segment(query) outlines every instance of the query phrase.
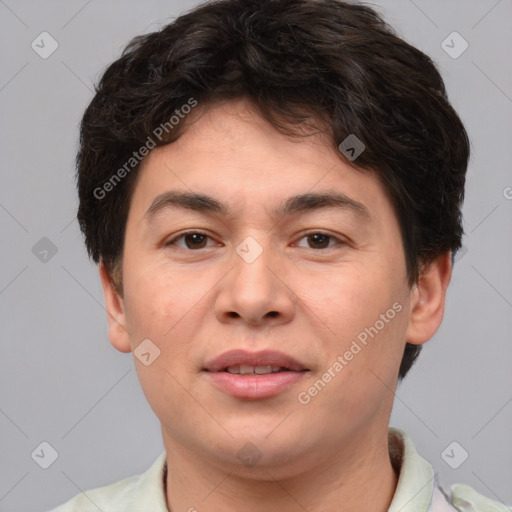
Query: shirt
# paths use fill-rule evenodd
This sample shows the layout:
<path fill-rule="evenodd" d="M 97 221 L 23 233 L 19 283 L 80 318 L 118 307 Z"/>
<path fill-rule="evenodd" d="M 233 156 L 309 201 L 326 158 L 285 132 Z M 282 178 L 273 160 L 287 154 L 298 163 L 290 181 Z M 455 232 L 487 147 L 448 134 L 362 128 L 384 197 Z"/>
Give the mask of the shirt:
<path fill-rule="evenodd" d="M 457 484 L 451 486 L 451 496 L 447 495 L 438 483 L 433 467 L 418 454 L 409 436 L 402 430 L 389 426 L 388 434 L 390 458 L 394 468 L 398 475 L 398 483 L 388 512 L 512 512 L 512 508 L 484 496 L 467 485 Z M 98 488 L 79 494 L 64 504 L 52 510 L 51 512 L 96 512 L 100 510 L 104 512 L 168 512 L 165 496 L 166 455 L 164 451 L 156 460 L 148 470 L 142 474 L 128 477 L 113 484 Z"/>

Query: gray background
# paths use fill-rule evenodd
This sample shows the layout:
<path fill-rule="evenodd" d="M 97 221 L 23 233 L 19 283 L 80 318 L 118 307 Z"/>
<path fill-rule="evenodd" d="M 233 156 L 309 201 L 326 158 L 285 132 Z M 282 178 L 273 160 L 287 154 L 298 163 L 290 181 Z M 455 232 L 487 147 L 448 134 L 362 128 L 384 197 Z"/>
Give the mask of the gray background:
<path fill-rule="evenodd" d="M 52 507 L 80 492 L 145 470 L 163 449 L 159 425 L 138 385 L 131 354 L 119 354 L 108 342 L 106 316 L 96 267 L 88 261 L 75 217 L 74 161 L 80 116 L 92 97 L 92 83 L 134 35 L 155 30 L 198 2 L 192 1 L 28 1 L 0 0 L 0 116 L 2 185 L 0 191 L 1 257 L 0 293 L 1 321 L 0 397 L 0 512 L 41 511 Z M 512 340 L 512 240 L 510 229 L 512 216 L 511 131 L 512 118 L 511 41 L 512 2 L 491 0 L 393 0 L 373 3 L 404 38 L 432 57 L 441 69 L 451 100 L 469 132 L 473 151 L 468 176 L 464 216 L 467 252 L 456 262 L 443 324 L 397 392 L 391 424 L 407 430 L 421 454 L 433 464 L 445 489 L 453 482 L 465 482 L 493 498 L 512 504 Z M 48 59 L 42 59 L 30 46 L 42 31 L 48 31 L 60 46 Z M 45 471 L 30 456 L 44 440 L 58 451 L 58 459 Z M 455 30 L 469 43 L 469 48 L 455 60 L 440 45 Z M 452 466 L 467 450 L 470 458 L 453 470 L 440 455 L 453 440 L 460 444 L 450 453 Z M 42 261 L 45 241 L 36 243 L 46 236 L 58 250 Z"/>

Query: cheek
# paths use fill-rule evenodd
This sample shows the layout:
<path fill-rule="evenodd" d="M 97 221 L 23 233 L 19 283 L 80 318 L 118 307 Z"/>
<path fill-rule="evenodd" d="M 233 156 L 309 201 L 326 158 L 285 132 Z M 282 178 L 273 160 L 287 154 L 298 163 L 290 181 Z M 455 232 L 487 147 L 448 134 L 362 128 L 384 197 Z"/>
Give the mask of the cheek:
<path fill-rule="evenodd" d="M 326 436 L 336 438 L 340 433 L 352 429 L 356 432 L 375 420 L 381 410 L 391 407 L 400 362 L 403 355 L 406 309 L 400 302 L 372 308 L 353 308 L 339 313 L 334 328 L 336 334 L 322 339 L 325 357 L 323 366 L 302 390 L 301 400 L 309 400 L 310 422 L 316 423 L 318 428 L 324 430 Z M 325 425 L 325 414 L 330 416 L 330 421 Z M 384 321 L 379 315 L 384 314 Z"/>
<path fill-rule="evenodd" d="M 382 267 L 351 261 L 348 265 L 330 269 L 326 272 L 302 272 L 294 288 L 298 296 L 306 306 L 306 311 L 313 312 L 317 323 L 327 328 L 332 335 L 339 335 L 343 341 L 357 335 L 359 331 L 371 325 L 379 319 L 379 315 L 386 312 L 397 299 L 399 289 Z"/>
<path fill-rule="evenodd" d="M 126 269 L 125 304 L 126 320 L 133 351 L 144 339 L 149 339 L 158 347 L 159 355 L 148 367 L 136 360 L 135 365 L 139 380 L 148 403 L 159 418 L 167 418 L 168 423 L 178 422 L 184 404 L 189 399 L 187 393 L 179 383 L 184 381 L 184 372 L 190 371 L 185 362 L 192 360 L 190 353 L 194 351 L 194 340 L 198 324 L 193 319 L 199 301 L 204 292 L 198 279 L 194 279 L 186 272 L 171 272 L 163 266 L 155 267 L 134 260 L 126 264 Z"/>
<path fill-rule="evenodd" d="M 324 354 L 320 380 L 330 381 L 317 404 L 339 403 L 340 411 L 357 410 L 363 415 L 373 407 L 377 407 L 387 393 L 387 387 L 392 388 L 403 353 L 405 331 L 407 327 L 407 310 L 406 289 L 399 278 L 399 269 L 395 268 L 394 274 L 383 260 L 372 265 L 354 263 L 335 269 L 319 280 L 317 275 L 302 275 L 300 293 L 305 304 L 304 313 L 318 326 L 316 336 Z M 335 376 L 326 373 L 330 369 Z"/>
<path fill-rule="evenodd" d="M 126 321 L 132 345 L 137 345 L 141 339 L 148 338 L 159 346 L 163 345 L 163 341 L 168 333 L 183 315 L 183 311 L 187 306 L 187 295 L 181 283 L 168 272 L 163 271 L 145 263 L 134 260 L 125 262 L 125 279 L 124 283 L 125 297 L 125 309 Z"/>
<path fill-rule="evenodd" d="M 208 292 L 217 280 L 197 272 L 181 268 L 171 268 L 164 262 L 139 262 L 135 260 L 126 264 L 126 275 L 130 277 L 126 280 L 125 295 L 126 299 L 125 304 L 126 320 L 133 349 L 144 339 L 148 338 L 160 348 L 160 363 L 165 363 L 166 368 L 178 371 L 181 363 L 184 359 L 189 360 L 195 349 L 199 337 L 197 333 L 208 313 L 205 309 L 210 299 Z"/>

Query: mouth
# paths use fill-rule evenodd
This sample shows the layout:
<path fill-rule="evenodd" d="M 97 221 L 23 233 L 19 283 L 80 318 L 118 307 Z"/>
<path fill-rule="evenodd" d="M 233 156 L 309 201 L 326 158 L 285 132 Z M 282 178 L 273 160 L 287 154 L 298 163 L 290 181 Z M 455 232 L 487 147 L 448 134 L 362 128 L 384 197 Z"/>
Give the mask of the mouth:
<path fill-rule="evenodd" d="M 231 374 L 250 375 L 263 375 L 280 372 L 287 371 L 293 371 L 288 368 L 280 366 L 264 365 L 257 366 L 247 365 L 239 365 L 235 366 L 230 366 L 222 370 Z"/>
<path fill-rule="evenodd" d="M 208 362 L 202 371 L 214 386 L 218 389 L 235 397 L 245 399 L 259 399 L 272 397 L 281 393 L 301 380 L 306 373 L 310 371 L 306 366 L 287 354 L 275 351 L 262 351 L 254 353 L 243 350 L 232 350 L 221 355 Z"/>
<path fill-rule="evenodd" d="M 297 372 L 310 370 L 305 365 L 289 355 L 282 352 L 270 350 L 265 350 L 257 352 L 251 352 L 241 349 L 237 349 L 228 351 L 216 357 L 208 362 L 202 370 L 212 372 L 225 372 L 244 375 L 251 374 L 255 374 L 259 375 L 284 371 L 293 371 Z"/>

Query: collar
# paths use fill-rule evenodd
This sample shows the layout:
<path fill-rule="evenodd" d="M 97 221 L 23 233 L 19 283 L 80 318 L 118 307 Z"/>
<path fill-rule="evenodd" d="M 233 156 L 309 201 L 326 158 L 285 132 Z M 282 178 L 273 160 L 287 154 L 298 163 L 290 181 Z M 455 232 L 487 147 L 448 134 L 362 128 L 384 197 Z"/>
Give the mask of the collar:
<path fill-rule="evenodd" d="M 444 510 L 444 504 L 449 505 L 444 495 L 438 488 L 436 477 L 433 467 L 417 453 L 412 441 L 405 431 L 389 426 L 388 433 L 389 452 L 392 464 L 399 476 L 396 490 L 388 512 L 435 512 Z M 454 510 L 452 507 L 445 510 Z"/>

